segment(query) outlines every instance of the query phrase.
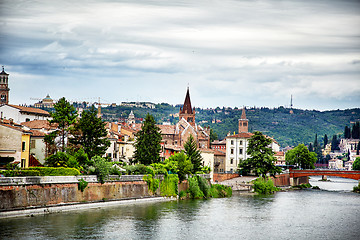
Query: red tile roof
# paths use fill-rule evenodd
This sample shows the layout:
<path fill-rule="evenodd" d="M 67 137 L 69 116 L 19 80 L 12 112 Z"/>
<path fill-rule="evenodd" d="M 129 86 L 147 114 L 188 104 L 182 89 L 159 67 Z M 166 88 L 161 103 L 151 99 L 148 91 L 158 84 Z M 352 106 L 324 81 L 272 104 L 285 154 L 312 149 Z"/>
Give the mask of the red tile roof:
<path fill-rule="evenodd" d="M 50 124 L 49 121 L 45 120 L 32 120 L 34 121 L 30 121 L 21 123 L 21 125 L 25 126 L 32 129 L 43 129 L 43 128 L 48 130 L 52 129 L 56 129 L 58 124 L 54 123 Z"/>
<path fill-rule="evenodd" d="M 175 134 L 175 125 L 156 125 L 160 128 L 161 134 Z"/>
<path fill-rule="evenodd" d="M 49 112 L 45 111 L 45 110 L 29 107 L 20 106 L 16 105 L 9 105 L 11 104 L 7 105 L 10 106 L 14 108 L 16 108 L 23 112 L 31 113 L 36 114 L 48 116 L 50 116 Z"/>

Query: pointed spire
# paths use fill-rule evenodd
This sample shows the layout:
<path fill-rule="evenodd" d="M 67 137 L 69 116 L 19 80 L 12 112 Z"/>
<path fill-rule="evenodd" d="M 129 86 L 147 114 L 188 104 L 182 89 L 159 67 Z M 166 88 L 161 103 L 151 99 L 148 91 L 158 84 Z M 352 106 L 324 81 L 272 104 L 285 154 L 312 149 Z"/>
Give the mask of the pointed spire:
<path fill-rule="evenodd" d="M 189 92 L 189 88 L 188 86 L 187 91 L 183 107 L 181 112 L 184 113 L 192 114 L 193 112 L 191 104 L 190 96 Z"/>
<path fill-rule="evenodd" d="M 241 119 L 246 119 L 245 107 L 243 107 L 241 117 Z"/>

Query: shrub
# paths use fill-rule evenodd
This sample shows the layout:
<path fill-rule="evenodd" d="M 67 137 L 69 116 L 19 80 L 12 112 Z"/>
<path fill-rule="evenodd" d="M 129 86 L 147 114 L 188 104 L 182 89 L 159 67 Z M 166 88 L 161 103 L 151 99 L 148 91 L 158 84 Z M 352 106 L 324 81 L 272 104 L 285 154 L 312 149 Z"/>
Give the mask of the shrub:
<path fill-rule="evenodd" d="M 163 181 L 161 182 L 160 187 L 160 192 L 162 196 L 169 196 L 167 197 L 173 196 L 177 196 L 178 192 L 178 185 L 179 179 L 177 175 L 175 174 L 166 174 Z"/>
<path fill-rule="evenodd" d="M 360 184 L 359 182 L 358 186 L 354 186 L 353 188 L 353 192 L 360 193 Z"/>
<path fill-rule="evenodd" d="M 154 176 L 150 174 L 143 176 L 143 180 L 147 182 L 148 187 L 149 191 L 153 194 L 155 194 L 157 189 L 159 188 L 159 184 L 160 180 L 155 178 L 154 177 Z"/>
<path fill-rule="evenodd" d="M 199 199 L 204 197 L 204 193 L 201 190 L 199 186 L 198 180 L 196 176 L 190 178 L 188 178 L 189 186 L 188 191 L 190 194 L 190 198 L 195 199 Z"/>
<path fill-rule="evenodd" d="M 155 173 L 154 168 L 146 166 L 142 164 L 137 164 L 135 165 L 130 165 L 124 166 L 125 171 L 126 169 L 126 174 L 131 175 L 148 174 L 153 175 L 154 177 Z"/>
<path fill-rule="evenodd" d="M 63 152 L 58 152 L 55 154 L 50 156 L 45 159 L 45 165 L 49 167 L 67 167 L 68 165 L 69 155 Z"/>
<path fill-rule="evenodd" d="M 268 178 L 264 178 L 260 177 L 261 178 L 258 178 L 253 182 L 254 186 L 254 191 L 260 194 L 268 194 L 272 193 L 276 191 L 279 191 L 280 189 L 274 186 L 272 180 Z"/>
<path fill-rule="evenodd" d="M 79 189 L 82 193 L 87 186 L 88 184 L 88 182 L 81 178 L 78 183 L 78 191 Z"/>
<path fill-rule="evenodd" d="M 187 197 L 187 193 L 184 191 L 182 189 L 179 193 L 179 198 L 181 199 L 185 199 Z"/>
<path fill-rule="evenodd" d="M 36 170 L 5 170 L 0 172 L 2 174 L 6 177 L 14 177 L 31 176 L 40 176 L 40 172 Z"/>
<path fill-rule="evenodd" d="M 200 189 L 203 193 L 206 198 L 210 196 L 210 185 L 208 181 L 204 178 L 200 176 L 196 176 L 198 181 L 198 184 Z"/>
<path fill-rule="evenodd" d="M 104 183 L 106 178 L 109 176 L 112 165 L 112 163 L 101 157 L 97 156 L 91 159 L 94 161 L 95 174 L 97 175 L 98 179 L 99 182 L 103 184 Z"/>
<path fill-rule="evenodd" d="M 209 192 L 210 197 L 216 198 L 227 197 L 231 197 L 232 195 L 232 191 L 231 187 L 218 184 L 212 184 L 210 189 Z"/>
<path fill-rule="evenodd" d="M 80 175 L 80 173 L 78 169 L 73 168 L 55 167 L 30 167 L 29 170 L 36 170 L 40 172 L 40 176 L 71 176 Z"/>

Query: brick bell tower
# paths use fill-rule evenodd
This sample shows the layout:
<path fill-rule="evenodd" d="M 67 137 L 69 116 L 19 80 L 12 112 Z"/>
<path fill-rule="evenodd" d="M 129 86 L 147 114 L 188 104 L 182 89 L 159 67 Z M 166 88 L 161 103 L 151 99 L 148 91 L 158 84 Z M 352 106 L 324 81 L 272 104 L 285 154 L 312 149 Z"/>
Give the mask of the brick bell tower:
<path fill-rule="evenodd" d="M 188 87 L 183 107 L 180 107 L 179 115 L 179 119 L 180 121 L 183 117 L 190 125 L 195 126 L 195 108 L 192 108 L 191 103 L 189 91 L 189 87 Z"/>
<path fill-rule="evenodd" d="M 244 132 L 248 132 L 248 125 L 249 121 L 246 117 L 245 111 L 245 107 L 243 107 L 241 117 L 239 120 L 239 128 L 238 133 Z"/>
<path fill-rule="evenodd" d="M 4 66 L 2 66 L 2 72 L 0 74 L 0 105 L 7 104 L 8 104 L 9 100 L 9 92 L 10 90 L 8 86 L 8 78 L 9 74 L 7 74 L 4 70 Z"/>

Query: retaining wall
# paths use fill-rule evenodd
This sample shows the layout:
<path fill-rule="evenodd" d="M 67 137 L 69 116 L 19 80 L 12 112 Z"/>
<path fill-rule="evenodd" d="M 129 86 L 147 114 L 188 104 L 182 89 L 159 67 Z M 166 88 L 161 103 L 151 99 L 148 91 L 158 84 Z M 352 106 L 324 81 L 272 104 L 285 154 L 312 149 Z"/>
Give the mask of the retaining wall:
<path fill-rule="evenodd" d="M 220 182 L 231 179 L 238 177 L 239 177 L 239 174 L 235 173 L 214 173 L 213 176 L 213 182 Z"/>

